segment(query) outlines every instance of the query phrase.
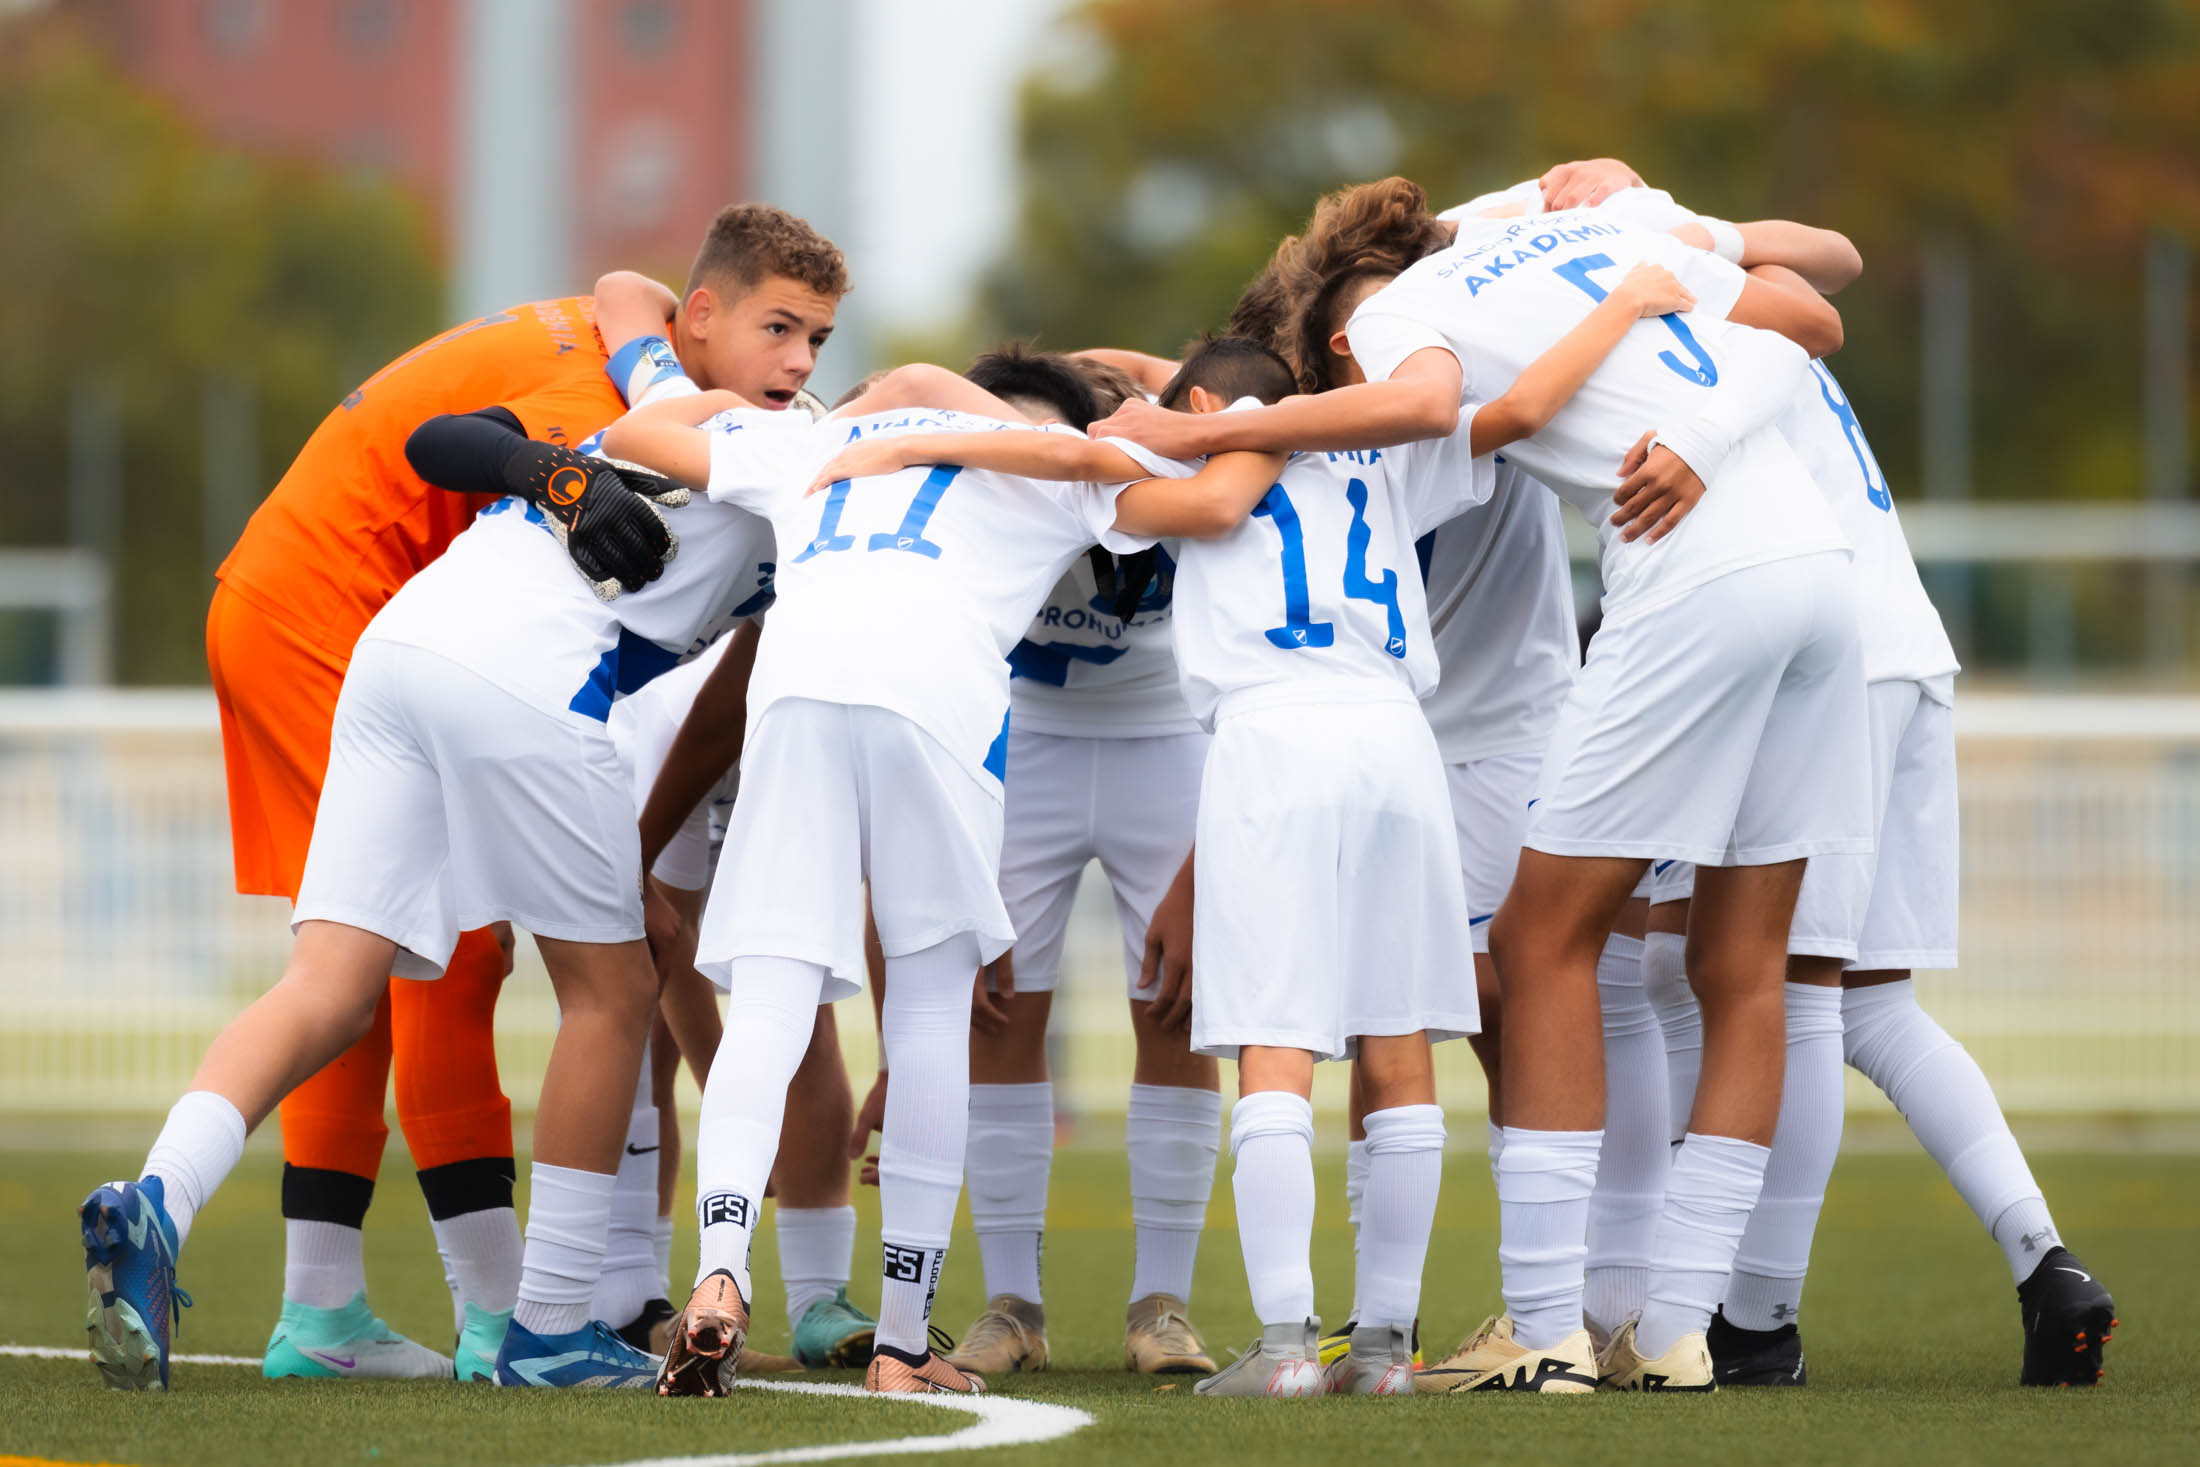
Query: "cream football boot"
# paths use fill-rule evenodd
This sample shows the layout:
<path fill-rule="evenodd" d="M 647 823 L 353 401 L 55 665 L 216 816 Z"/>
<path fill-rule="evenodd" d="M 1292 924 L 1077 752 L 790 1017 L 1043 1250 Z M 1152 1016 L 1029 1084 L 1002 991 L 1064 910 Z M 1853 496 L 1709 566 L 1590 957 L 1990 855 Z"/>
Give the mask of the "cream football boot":
<path fill-rule="evenodd" d="M 1212 1374 L 1218 1367 L 1205 1349 L 1203 1339 L 1189 1320 L 1186 1302 L 1172 1295 L 1157 1293 L 1132 1302 L 1126 1310 L 1125 1367 L 1142 1374 Z"/>
<path fill-rule="evenodd" d="M 1595 1391 L 1598 1378 L 1596 1360 L 1587 1330 L 1578 1330 L 1547 1350 L 1532 1350 L 1515 1342 L 1509 1314 L 1490 1318 L 1451 1355 L 1419 1373 L 1414 1386 L 1419 1394 L 1491 1390 L 1519 1391 L 1552 1394 L 1589 1394 Z"/>
<path fill-rule="evenodd" d="M 1711 1357 L 1704 1333 L 1686 1334 L 1658 1359 L 1645 1359 L 1636 1348 L 1637 1319 L 1631 1317 L 1615 1334 L 1598 1362 L 1598 1377 L 1607 1388 L 1624 1391 L 1709 1392 L 1716 1390 Z"/>
<path fill-rule="evenodd" d="M 1047 1370 L 1049 1362 L 1043 1305 L 1004 1292 L 990 1299 L 985 1310 L 969 1327 L 960 1343 L 947 1358 L 960 1370 L 986 1375 Z"/>

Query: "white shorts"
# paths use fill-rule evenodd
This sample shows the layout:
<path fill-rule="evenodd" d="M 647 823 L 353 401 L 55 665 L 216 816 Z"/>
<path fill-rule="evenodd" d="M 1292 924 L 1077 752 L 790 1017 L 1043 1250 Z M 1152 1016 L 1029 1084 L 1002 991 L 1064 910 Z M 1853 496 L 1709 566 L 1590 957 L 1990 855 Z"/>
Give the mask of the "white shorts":
<path fill-rule="evenodd" d="M 1479 1021 L 1459 856 L 1440 755 L 1418 704 L 1401 701 L 1291 704 L 1226 716 L 1219 722 L 1207 760 L 1197 818 L 1192 1046 L 1198 1052 L 1232 1058 L 1245 1044 L 1299 1049 L 1336 1060 L 1353 1054 L 1358 1036 L 1428 1032 L 1432 1042 L 1479 1032 Z"/>
<path fill-rule="evenodd" d="M 1791 955 L 1841 958 L 1847 968 L 1870 971 L 1956 967 L 1959 899 L 1959 819 L 1952 711 L 1911 680 L 1869 684 L 1870 753 L 1874 808 L 1879 824 L 1876 851 L 1865 855 L 1837 854 L 1813 858 L 1806 868 L 1787 946 Z M 1672 861 L 1655 869 L 1654 902 L 1684 901 L 1693 895 L 1694 866 Z"/>
<path fill-rule="evenodd" d="M 460 934 L 503 919 L 540 937 L 611 944 L 642 938 L 638 833 L 628 785 L 603 724 L 544 713 L 434 652 L 389 642 L 364 640 L 355 649 L 336 708 L 329 763 L 293 919 L 336 921 L 387 937 L 401 947 L 392 972 L 407 979 L 439 977 Z"/>
<path fill-rule="evenodd" d="M 819 964 L 831 972 L 822 997 L 827 1003 L 861 992 L 864 974 L 865 882 L 884 953 L 891 957 L 922 951 L 964 931 L 977 933 L 982 962 L 1008 949 L 1014 936 L 997 888 L 1003 812 L 999 799 L 939 743 L 908 719 L 882 708 L 783 698 L 767 707 L 752 729 L 743 759 L 744 772 L 700 930 L 697 968 L 723 988 L 737 956 L 778 956 Z"/>
<path fill-rule="evenodd" d="M 1868 854 L 1872 844 L 1864 687 L 1851 571 L 1845 555 L 1825 552 L 1746 568 L 1717 578 L 1672 602 L 1600 629 L 1564 704 L 1540 773 L 1524 844 L 1556 855 L 1688 860 L 1707 865 L 1757 865 L 1837 852 Z"/>
<path fill-rule="evenodd" d="M 1012 722 L 1008 745 L 1000 891 L 1015 934 L 1014 973 L 1018 992 L 1052 992 L 1056 988 L 1068 922 L 1080 876 L 1090 861 L 1099 860 L 1115 897 L 1131 998 L 1151 1001 L 1155 991 L 1138 987 L 1148 923 L 1192 848 L 1208 735 L 1197 733 L 1131 738 L 1065 736 L 1017 731 Z"/>
<path fill-rule="evenodd" d="M 1509 890 L 1515 875 L 1542 755 L 1534 753 L 1513 753 L 1445 766 L 1458 844 L 1474 953 L 1488 953 L 1489 923 Z"/>

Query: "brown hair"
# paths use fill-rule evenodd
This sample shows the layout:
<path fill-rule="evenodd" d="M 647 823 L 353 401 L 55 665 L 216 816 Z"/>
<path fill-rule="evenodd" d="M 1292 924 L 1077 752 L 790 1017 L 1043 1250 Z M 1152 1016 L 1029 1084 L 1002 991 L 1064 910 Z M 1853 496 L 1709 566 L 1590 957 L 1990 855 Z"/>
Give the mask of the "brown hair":
<path fill-rule="evenodd" d="M 1301 237 L 1293 234 L 1280 241 L 1264 268 L 1242 291 L 1225 325 L 1224 335 L 1249 339 L 1267 347 L 1288 359 L 1291 351 L 1291 328 L 1298 302 L 1318 285 L 1318 279 L 1305 267 Z"/>
<path fill-rule="evenodd" d="M 747 202 L 723 208 L 713 220 L 692 265 L 684 296 L 705 285 L 720 288 L 730 286 L 742 294 L 772 277 L 786 277 L 836 301 L 850 289 L 844 254 L 802 219 L 774 206 Z"/>
<path fill-rule="evenodd" d="M 1068 359 L 1070 366 L 1084 378 L 1094 391 L 1097 419 L 1112 415 L 1125 401 L 1135 397 L 1143 400 L 1144 391 L 1132 376 L 1120 368 L 1094 358 L 1072 355 Z"/>
<path fill-rule="evenodd" d="M 1335 191 L 1319 200 L 1301 238 L 1300 256 L 1306 269 L 1325 281 L 1339 269 L 1382 261 L 1400 272 L 1419 259 L 1452 243 L 1454 227 L 1436 219 L 1429 211 L 1427 197 L 1420 186 L 1404 178 L 1395 176 Z"/>
<path fill-rule="evenodd" d="M 1303 302 L 1295 321 L 1295 368 L 1302 390 L 1312 393 L 1325 391 L 1334 386 L 1330 337 L 1350 318 L 1344 304 L 1359 283 L 1371 280 L 1386 281 L 1402 272 L 1388 260 L 1371 258 L 1343 267 L 1326 277 L 1308 300 Z"/>

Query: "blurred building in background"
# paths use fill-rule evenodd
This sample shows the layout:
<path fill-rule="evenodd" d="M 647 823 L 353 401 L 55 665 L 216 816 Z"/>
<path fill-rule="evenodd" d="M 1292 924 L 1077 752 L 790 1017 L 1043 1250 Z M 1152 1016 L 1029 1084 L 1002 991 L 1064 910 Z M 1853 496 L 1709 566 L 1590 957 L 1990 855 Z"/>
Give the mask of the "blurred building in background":
<path fill-rule="evenodd" d="M 747 194 L 749 176 L 754 15 L 748 0 L 69 0 L 128 76 L 170 102 L 219 143 L 388 174 L 427 204 L 449 245 L 454 315 L 466 316 L 518 299 L 566 293 L 614 265 L 644 268 L 678 279 L 713 213 Z"/>

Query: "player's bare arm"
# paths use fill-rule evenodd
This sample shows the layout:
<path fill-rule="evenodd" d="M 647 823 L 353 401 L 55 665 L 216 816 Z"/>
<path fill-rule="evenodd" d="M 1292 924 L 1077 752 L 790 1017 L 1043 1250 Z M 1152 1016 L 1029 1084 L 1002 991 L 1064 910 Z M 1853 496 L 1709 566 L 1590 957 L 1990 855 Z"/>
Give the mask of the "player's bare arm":
<path fill-rule="evenodd" d="M 1751 275 L 1727 317 L 1731 321 L 1772 331 L 1789 339 L 1815 359 L 1839 351 L 1844 339 L 1844 328 L 1838 311 L 1816 291 L 1794 292 Z"/>
<path fill-rule="evenodd" d="M 1115 528 L 1129 535 L 1157 538 L 1168 537 L 1209 538 L 1225 534 L 1241 524 L 1274 484 L 1288 456 L 1279 452 L 1244 451 L 1216 454 L 1190 479 L 1147 478 L 1126 487 L 1117 498 Z"/>
<path fill-rule="evenodd" d="M 751 405 L 738 395 L 726 389 L 714 389 L 682 397 L 670 398 L 633 410 L 606 429 L 601 449 L 607 456 L 635 463 L 680 483 L 700 487 L 708 484 L 710 473 L 710 436 L 698 426 L 718 413 Z"/>
<path fill-rule="evenodd" d="M 948 368 L 928 363 L 911 363 L 887 372 L 855 399 L 835 409 L 835 416 L 848 417 L 911 409 L 947 410 L 1007 421 L 1019 421 L 1023 416 L 1000 398 Z"/>
<path fill-rule="evenodd" d="M 1092 425 L 1094 437 L 1127 437 L 1164 456 L 1183 458 L 1221 452 L 1332 451 L 1389 447 L 1405 442 L 1446 436 L 1456 429 L 1463 379 L 1456 356 L 1433 346 L 1411 355 L 1385 382 L 1355 384 L 1316 395 L 1291 397 L 1272 406 L 1226 413 L 1184 414 L 1140 402 L 1126 402 L 1110 417 Z"/>
<path fill-rule="evenodd" d="M 1150 472 L 1116 447 L 1067 434 L 1015 429 L 1005 431 L 899 435 L 859 440 L 846 446 L 820 470 L 806 492 L 813 494 L 840 480 L 884 475 L 918 464 L 950 463 L 1027 478 L 1100 483 L 1121 483 L 1148 477 Z"/>
<path fill-rule="evenodd" d="M 1112 348 L 1092 348 L 1070 354 L 1075 357 L 1091 360 L 1114 367 L 1130 376 L 1144 392 L 1159 395 L 1180 367 L 1181 363 L 1138 351 Z"/>
<path fill-rule="evenodd" d="M 597 330 L 608 353 L 614 353 L 628 342 L 644 336 L 664 336 L 669 329 L 680 302 L 671 289 L 651 277 L 636 272 L 619 270 L 601 275 L 593 288 Z"/>
<path fill-rule="evenodd" d="M 1684 311 L 1694 306 L 1694 297 L 1668 270 L 1653 264 L 1638 264 L 1590 314 L 1522 372 L 1505 392 L 1475 410 L 1470 429 L 1470 448 L 1479 457 L 1534 434 L 1544 428 L 1625 336 L 1637 320 Z"/>
<path fill-rule="evenodd" d="M 1596 206 L 1615 193 L 1628 188 L 1645 186 L 1642 177 L 1626 163 L 1614 157 L 1562 163 L 1547 171 L 1539 180 L 1547 210 L 1555 211 Z"/>
<path fill-rule="evenodd" d="M 683 822 L 740 757 L 747 719 L 747 690 L 761 632 L 762 619 L 752 619 L 737 626 L 724 656 L 698 689 L 695 701 L 670 746 L 640 817 L 642 868 L 649 871 Z"/>

